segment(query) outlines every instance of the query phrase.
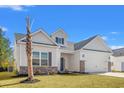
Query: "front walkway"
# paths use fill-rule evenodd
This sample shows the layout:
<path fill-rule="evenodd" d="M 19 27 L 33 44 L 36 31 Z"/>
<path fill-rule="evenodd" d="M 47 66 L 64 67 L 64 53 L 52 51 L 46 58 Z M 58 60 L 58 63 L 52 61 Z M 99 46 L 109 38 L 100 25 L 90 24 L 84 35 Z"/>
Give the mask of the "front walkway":
<path fill-rule="evenodd" d="M 116 77 L 120 77 L 124 78 L 124 73 L 118 72 L 109 72 L 105 73 L 101 73 L 97 75 L 99 75 L 112 76 Z"/>

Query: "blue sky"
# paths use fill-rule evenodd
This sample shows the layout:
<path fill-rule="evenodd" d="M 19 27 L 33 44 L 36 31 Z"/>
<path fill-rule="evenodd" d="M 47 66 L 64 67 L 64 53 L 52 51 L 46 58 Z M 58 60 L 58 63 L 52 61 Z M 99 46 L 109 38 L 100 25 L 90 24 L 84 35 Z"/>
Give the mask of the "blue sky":
<path fill-rule="evenodd" d="M 113 48 L 123 47 L 124 45 L 124 6 L 31 6 L 27 5 L 29 6 L 0 6 L 0 27 L 2 27 L 6 33 L 6 36 L 9 38 L 11 42 L 11 46 L 13 46 L 14 38 L 14 33 L 25 33 L 26 31 L 26 23 L 25 19 L 28 14 L 30 16 L 33 23 L 32 28 L 32 32 L 33 32 L 40 28 L 44 29 L 48 34 L 50 34 L 55 31 L 59 28 L 63 28 L 64 30 L 68 35 L 68 40 L 73 42 L 77 42 L 81 40 L 85 39 L 91 36 L 96 35 L 98 34 L 102 36 L 103 39 L 105 39 L 109 46 Z"/>

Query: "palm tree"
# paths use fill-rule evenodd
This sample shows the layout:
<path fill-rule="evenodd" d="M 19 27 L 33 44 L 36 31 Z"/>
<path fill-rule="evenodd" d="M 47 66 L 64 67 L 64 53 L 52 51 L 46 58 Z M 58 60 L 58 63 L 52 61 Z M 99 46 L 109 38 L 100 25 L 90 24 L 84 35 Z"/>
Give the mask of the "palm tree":
<path fill-rule="evenodd" d="M 34 76 L 33 73 L 32 60 L 32 50 L 31 46 L 32 44 L 32 40 L 30 28 L 30 19 L 28 16 L 26 19 L 27 23 L 26 27 L 27 31 L 26 42 L 26 49 L 27 57 L 28 71 L 28 81 L 33 81 Z"/>

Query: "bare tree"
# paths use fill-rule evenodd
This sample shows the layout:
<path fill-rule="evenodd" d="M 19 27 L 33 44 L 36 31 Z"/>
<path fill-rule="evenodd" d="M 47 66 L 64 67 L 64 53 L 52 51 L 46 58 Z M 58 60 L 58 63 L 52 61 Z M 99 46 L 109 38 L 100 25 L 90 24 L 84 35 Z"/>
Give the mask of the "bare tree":
<path fill-rule="evenodd" d="M 32 60 L 32 46 L 31 48 L 32 44 L 32 40 L 31 33 L 30 24 L 30 20 L 29 15 L 26 19 L 27 24 L 26 27 L 27 31 L 26 42 L 26 49 L 27 57 L 28 71 L 28 80 L 31 81 L 32 81 L 34 77 L 33 73 Z"/>

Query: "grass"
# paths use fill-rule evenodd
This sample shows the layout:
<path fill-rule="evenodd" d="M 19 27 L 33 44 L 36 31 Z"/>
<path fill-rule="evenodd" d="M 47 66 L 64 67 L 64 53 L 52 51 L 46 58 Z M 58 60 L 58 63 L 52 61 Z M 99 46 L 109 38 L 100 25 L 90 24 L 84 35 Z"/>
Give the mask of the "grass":
<path fill-rule="evenodd" d="M 7 72 L 0 72 L 0 80 L 3 80 L 10 79 L 14 76 L 17 76 L 13 73 Z"/>
<path fill-rule="evenodd" d="M 19 83 L 22 79 L 23 80 L 27 78 L 25 77 L 11 77 L 15 74 L 12 73 L 0 72 L 0 87 L 5 87 L 9 88 L 7 87 L 16 88 L 117 88 L 124 87 L 124 78 L 113 77 L 105 76 L 95 75 L 81 74 L 77 74 L 61 75 L 56 75 L 40 76 L 35 76 L 35 78 L 40 80 L 40 82 L 31 84 Z"/>
<path fill-rule="evenodd" d="M 115 72 L 124 73 L 124 71 L 122 71 L 112 70 L 112 72 Z"/>

